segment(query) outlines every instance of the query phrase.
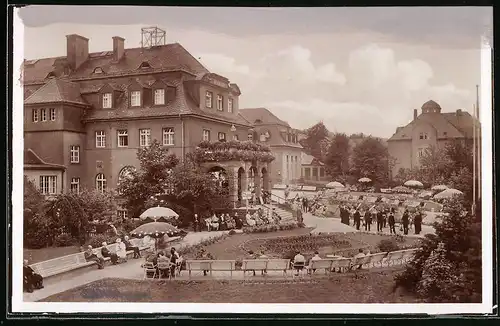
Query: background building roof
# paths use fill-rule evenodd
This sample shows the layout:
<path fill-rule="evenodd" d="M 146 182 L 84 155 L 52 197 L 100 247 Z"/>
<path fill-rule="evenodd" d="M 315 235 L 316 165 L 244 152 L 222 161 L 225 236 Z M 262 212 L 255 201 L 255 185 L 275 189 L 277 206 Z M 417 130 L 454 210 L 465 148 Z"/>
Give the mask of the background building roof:
<path fill-rule="evenodd" d="M 88 105 L 82 98 L 80 94 L 80 86 L 76 83 L 59 79 L 57 78 L 53 78 L 46 83 L 46 84 L 39 88 L 30 95 L 26 99 L 24 103 L 27 104 L 53 103 L 58 102 L 75 103 L 79 104 Z"/>
<path fill-rule="evenodd" d="M 240 113 L 251 123 L 255 125 L 264 124 L 264 125 L 271 124 L 275 124 L 283 126 L 290 127 L 288 123 L 280 119 L 267 109 L 265 108 L 246 108 L 244 109 L 240 109 Z"/>

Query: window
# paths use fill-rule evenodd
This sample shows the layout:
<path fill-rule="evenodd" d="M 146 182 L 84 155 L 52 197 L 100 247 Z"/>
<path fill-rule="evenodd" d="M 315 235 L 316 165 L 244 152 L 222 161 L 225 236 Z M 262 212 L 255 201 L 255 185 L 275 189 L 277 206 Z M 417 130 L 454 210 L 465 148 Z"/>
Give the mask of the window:
<path fill-rule="evenodd" d="M 102 74 L 103 72 L 102 68 L 98 67 L 97 66 L 94 70 L 94 74 Z"/>
<path fill-rule="evenodd" d="M 427 148 L 418 148 L 418 152 L 417 154 L 418 158 L 420 158 L 424 156 L 426 149 Z"/>
<path fill-rule="evenodd" d="M 318 169 L 316 168 L 312 168 L 312 175 L 313 177 L 317 177 L 318 175 Z"/>
<path fill-rule="evenodd" d="M 234 140 L 238 141 L 239 139 L 238 135 L 233 135 L 233 140 Z"/>
<path fill-rule="evenodd" d="M 218 139 L 221 140 L 226 140 L 226 133 L 223 132 L 219 132 L 218 135 Z"/>
<path fill-rule="evenodd" d="M 325 172 L 323 167 L 321 167 L 320 170 L 320 177 L 324 177 L 324 172 Z"/>
<path fill-rule="evenodd" d="M 233 112 L 233 100 L 232 98 L 228 98 L 228 112 L 231 113 Z"/>
<path fill-rule="evenodd" d="M 118 147 L 128 147 L 128 130 L 119 130 L 117 131 L 118 141 Z"/>
<path fill-rule="evenodd" d="M 150 145 L 151 141 L 151 129 L 140 129 L 140 146 L 142 147 L 146 147 Z"/>
<path fill-rule="evenodd" d="M 253 134 L 251 133 L 249 133 L 247 137 L 248 140 L 251 141 L 253 140 Z"/>
<path fill-rule="evenodd" d="M 75 145 L 71 145 L 73 146 L 70 146 L 70 163 L 80 163 L 80 146 Z"/>
<path fill-rule="evenodd" d="M 56 119 L 56 112 L 55 108 L 50 108 L 49 112 L 50 116 L 50 120 L 53 121 L 57 120 Z"/>
<path fill-rule="evenodd" d="M 174 144 L 174 129 L 172 128 L 163 128 L 163 133 L 162 131 L 163 139 L 163 145 L 166 146 L 173 146 Z"/>
<path fill-rule="evenodd" d="M 309 167 L 305 167 L 307 168 L 304 168 L 304 172 L 306 180 L 307 179 L 309 179 L 311 175 L 311 172 Z"/>
<path fill-rule="evenodd" d="M 78 194 L 80 191 L 80 178 L 73 178 L 71 179 L 70 190 L 71 192 L 76 193 Z"/>
<path fill-rule="evenodd" d="M 38 109 L 33 109 L 32 112 L 32 121 L 34 122 L 38 122 Z"/>
<path fill-rule="evenodd" d="M 40 110 L 41 112 L 41 121 L 45 122 L 46 120 L 47 122 L 47 114 L 46 109 L 42 109 Z"/>
<path fill-rule="evenodd" d="M 141 106 L 141 92 L 139 91 L 132 91 L 131 94 L 131 98 L 130 102 L 132 107 L 136 107 Z"/>
<path fill-rule="evenodd" d="M 210 141 L 210 130 L 208 130 L 204 129 L 203 132 L 203 141 Z"/>
<path fill-rule="evenodd" d="M 40 176 L 40 185 L 39 183 L 40 191 L 45 195 L 49 195 L 56 194 L 57 190 L 57 176 Z"/>
<path fill-rule="evenodd" d="M 447 136 L 447 132 L 443 132 L 443 135 L 446 136 Z"/>
<path fill-rule="evenodd" d="M 106 179 L 104 175 L 105 174 L 99 173 L 96 177 L 96 187 L 97 191 L 101 192 L 101 193 L 105 192 L 106 188 Z"/>
<path fill-rule="evenodd" d="M 428 134 L 423 132 L 421 132 L 419 136 L 420 139 L 428 139 Z"/>
<path fill-rule="evenodd" d="M 117 213 L 118 217 L 123 220 L 128 218 L 128 214 L 127 210 L 118 210 Z"/>
<path fill-rule="evenodd" d="M 205 97 L 205 106 L 208 108 L 212 108 L 212 99 L 213 97 L 212 92 L 207 91 Z"/>
<path fill-rule="evenodd" d="M 154 92 L 154 104 L 157 105 L 164 105 L 165 103 L 165 90 L 163 89 L 156 89 Z"/>
<path fill-rule="evenodd" d="M 289 157 L 290 156 L 286 155 L 286 160 L 287 164 L 289 161 Z"/>
<path fill-rule="evenodd" d="M 105 131 L 96 131 L 96 148 L 104 148 L 106 144 L 106 138 Z"/>
<path fill-rule="evenodd" d="M 222 111 L 223 111 L 223 96 L 221 95 L 217 95 L 217 110 Z"/>
<path fill-rule="evenodd" d="M 102 97 L 102 107 L 106 109 L 112 108 L 112 93 L 104 93 Z"/>

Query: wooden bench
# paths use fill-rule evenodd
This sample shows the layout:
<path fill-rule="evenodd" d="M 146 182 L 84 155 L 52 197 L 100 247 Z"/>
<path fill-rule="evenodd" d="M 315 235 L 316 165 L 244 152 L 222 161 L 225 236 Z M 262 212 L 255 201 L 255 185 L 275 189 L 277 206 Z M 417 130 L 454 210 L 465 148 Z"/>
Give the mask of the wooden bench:
<path fill-rule="evenodd" d="M 286 277 L 286 272 L 290 267 L 290 259 L 252 259 L 248 260 L 242 260 L 242 269 L 244 277 L 246 276 L 246 273 L 250 271 L 253 272 L 257 270 L 266 271 L 282 271 L 284 276 Z"/>
<path fill-rule="evenodd" d="M 95 261 L 86 262 L 83 251 L 80 253 L 74 254 L 64 256 L 33 264 L 31 266 L 34 271 L 39 274 L 44 278 L 47 278 L 59 274 L 83 267 L 89 266 L 95 264 Z"/>
<path fill-rule="evenodd" d="M 212 276 L 212 271 L 230 271 L 232 278 L 232 272 L 236 270 L 236 260 L 186 260 L 186 269 L 189 273 L 189 277 L 191 278 L 192 271 L 208 271 Z"/>
<path fill-rule="evenodd" d="M 331 268 L 332 271 L 337 268 L 341 271 L 345 271 L 349 269 L 351 267 L 352 259 L 348 258 L 338 258 L 340 259 L 335 259 L 332 261 Z"/>
<path fill-rule="evenodd" d="M 399 250 L 397 251 L 389 252 L 384 260 L 387 265 L 387 266 L 394 265 L 397 263 L 402 263 L 402 261 L 404 254 L 405 250 Z"/>
<path fill-rule="evenodd" d="M 333 261 L 337 259 L 330 258 L 330 259 L 310 260 L 308 268 L 311 277 L 315 270 L 319 270 L 324 269 L 326 275 L 327 274 L 331 271 Z"/>
<path fill-rule="evenodd" d="M 374 266 L 378 264 L 381 268 L 382 267 L 382 263 L 384 258 L 387 256 L 387 252 L 380 252 L 382 253 L 377 253 L 369 255 L 366 256 L 370 257 L 370 262 L 368 263 L 372 266 Z"/>
<path fill-rule="evenodd" d="M 402 263 L 406 263 L 413 259 L 415 255 L 419 250 L 420 249 L 408 249 L 403 251 L 403 255 L 401 259 Z"/>

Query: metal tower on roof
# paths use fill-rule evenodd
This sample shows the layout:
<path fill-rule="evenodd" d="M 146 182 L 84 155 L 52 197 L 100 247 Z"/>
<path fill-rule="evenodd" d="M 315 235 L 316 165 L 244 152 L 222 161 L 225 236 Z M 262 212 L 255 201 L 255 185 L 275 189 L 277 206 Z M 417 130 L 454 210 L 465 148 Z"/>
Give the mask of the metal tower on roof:
<path fill-rule="evenodd" d="M 141 47 L 144 48 L 152 48 L 150 47 L 165 45 L 166 43 L 166 32 L 163 30 L 157 27 L 144 27 L 146 28 L 141 28 L 141 35 L 142 33 L 141 42 Z"/>

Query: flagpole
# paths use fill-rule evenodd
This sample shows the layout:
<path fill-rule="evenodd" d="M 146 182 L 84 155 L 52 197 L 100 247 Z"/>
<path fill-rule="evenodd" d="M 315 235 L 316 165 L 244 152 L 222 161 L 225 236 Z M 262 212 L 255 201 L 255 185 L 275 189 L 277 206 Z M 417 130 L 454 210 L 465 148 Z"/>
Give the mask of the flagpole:
<path fill-rule="evenodd" d="M 475 123 L 474 119 L 476 114 L 476 105 L 473 105 L 473 198 L 471 210 L 471 211 L 473 215 L 475 210 L 476 204 L 476 132 Z"/>
<path fill-rule="evenodd" d="M 476 106 L 474 115 L 474 130 L 476 130 L 476 137 L 479 139 L 476 141 L 477 151 L 477 167 L 476 165 L 478 181 L 477 182 L 477 188 L 478 198 L 482 197 L 481 196 L 481 154 L 480 156 L 481 150 L 481 132 L 480 123 L 478 126 L 475 121 L 479 122 L 479 109 L 480 111 L 479 102 L 479 85 L 476 85 Z"/>

